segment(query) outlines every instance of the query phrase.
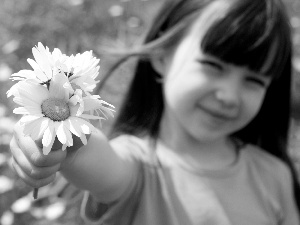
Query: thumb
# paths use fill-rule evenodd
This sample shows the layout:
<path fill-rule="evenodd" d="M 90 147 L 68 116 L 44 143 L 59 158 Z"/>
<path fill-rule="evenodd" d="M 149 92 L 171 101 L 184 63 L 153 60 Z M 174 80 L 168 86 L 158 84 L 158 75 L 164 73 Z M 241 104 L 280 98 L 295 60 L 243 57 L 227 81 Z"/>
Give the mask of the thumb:
<path fill-rule="evenodd" d="M 57 137 L 55 137 L 55 139 L 51 149 L 51 151 L 53 151 L 57 150 L 62 149 L 63 144 L 59 141 Z M 38 138 L 40 139 L 35 140 L 35 142 L 39 148 L 40 147 L 42 150 L 43 146 L 42 141 L 43 137 Z"/>

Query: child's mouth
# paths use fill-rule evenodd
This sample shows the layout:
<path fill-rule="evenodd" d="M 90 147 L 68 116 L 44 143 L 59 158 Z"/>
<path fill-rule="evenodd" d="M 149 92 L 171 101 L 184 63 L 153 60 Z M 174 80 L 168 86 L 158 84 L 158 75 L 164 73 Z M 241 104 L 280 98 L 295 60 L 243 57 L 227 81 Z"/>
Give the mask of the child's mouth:
<path fill-rule="evenodd" d="M 236 119 L 237 115 L 236 114 L 223 112 L 221 110 L 217 110 L 208 108 L 207 107 L 199 106 L 199 107 L 203 113 L 204 112 L 214 123 L 219 123 L 217 124 L 228 122 L 233 120 Z"/>

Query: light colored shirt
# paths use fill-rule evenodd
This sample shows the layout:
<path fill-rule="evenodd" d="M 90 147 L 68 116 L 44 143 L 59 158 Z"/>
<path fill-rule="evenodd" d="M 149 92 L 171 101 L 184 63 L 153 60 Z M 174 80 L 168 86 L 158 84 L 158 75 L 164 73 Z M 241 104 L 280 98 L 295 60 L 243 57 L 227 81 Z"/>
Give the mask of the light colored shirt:
<path fill-rule="evenodd" d="M 246 225 L 296 225 L 300 224 L 292 189 L 292 180 L 290 171 L 286 165 L 280 160 L 266 152 L 252 145 L 247 145 L 240 150 L 237 159 L 234 164 L 219 170 L 212 170 L 190 171 L 174 165 L 162 154 L 165 147 L 159 140 L 154 147 L 147 139 L 142 139 L 132 136 L 124 135 L 114 139 L 111 143 L 117 151 L 122 151 L 123 158 L 138 165 L 138 176 L 132 176 L 131 185 L 120 199 L 108 205 L 104 205 L 95 201 L 87 192 L 82 203 L 82 216 L 92 224 L 117 225 Z"/>

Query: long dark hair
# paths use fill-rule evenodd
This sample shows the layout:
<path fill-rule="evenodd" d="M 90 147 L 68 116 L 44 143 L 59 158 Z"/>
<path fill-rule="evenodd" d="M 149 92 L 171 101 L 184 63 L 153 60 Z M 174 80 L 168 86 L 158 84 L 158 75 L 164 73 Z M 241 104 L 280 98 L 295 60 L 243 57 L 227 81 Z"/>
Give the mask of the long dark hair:
<path fill-rule="evenodd" d="M 291 33 L 288 20 L 284 6 L 280 0 L 236 0 L 231 6 L 225 16 L 215 21 L 204 36 L 200 45 L 203 51 L 217 57 L 226 62 L 241 66 L 245 66 L 254 71 L 260 72 L 266 76 L 272 76 L 272 82 L 268 89 L 262 106 L 258 114 L 250 124 L 232 135 L 245 143 L 250 143 L 260 146 L 261 148 L 284 161 L 291 170 L 293 178 L 295 198 L 300 211 L 300 189 L 296 171 L 287 150 L 290 114 L 291 68 L 292 47 L 291 40 Z M 160 76 L 153 68 L 149 59 L 153 57 L 159 57 L 178 44 L 192 23 L 206 6 L 216 0 L 168 0 L 164 5 L 153 21 L 142 45 L 129 51 L 112 69 L 108 75 L 123 62 L 133 56 L 139 56 L 134 76 L 123 104 L 112 128 L 112 137 L 124 133 L 140 136 L 149 135 L 155 139 L 158 135 L 160 122 L 164 107 L 162 91 L 162 84 L 156 81 Z"/>

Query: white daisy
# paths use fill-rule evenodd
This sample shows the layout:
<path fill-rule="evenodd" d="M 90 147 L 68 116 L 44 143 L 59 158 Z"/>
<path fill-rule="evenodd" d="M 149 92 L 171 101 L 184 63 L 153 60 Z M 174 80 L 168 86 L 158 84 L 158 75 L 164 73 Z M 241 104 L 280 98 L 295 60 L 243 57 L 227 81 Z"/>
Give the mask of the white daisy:
<path fill-rule="evenodd" d="M 85 111 L 89 111 L 89 115 L 95 115 L 102 118 L 103 115 L 106 120 L 107 118 L 108 120 L 109 116 L 114 117 L 113 111 L 115 113 L 114 106 L 108 103 L 103 100 L 101 100 L 99 95 L 88 95 L 90 96 L 83 97 L 83 101 L 84 109 Z M 99 126 L 102 127 L 101 120 L 99 120 Z M 86 117 L 84 117 L 88 119 L 90 118 Z"/>
<path fill-rule="evenodd" d="M 44 47 L 42 43 L 38 43 L 38 45 L 32 49 L 34 60 L 29 58 L 27 61 L 31 66 L 33 70 L 22 70 L 17 73 L 12 74 L 12 80 L 18 81 L 30 79 L 34 82 L 47 86 L 55 74 L 62 72 L 67 76 L 70 82 L 70 86 L 67 87 L 72 95 L 76 89 L 81 89 L 85 95 L 89 95 L 93 90 L 96 86 L 99 81 L 95 80 L 99 73 L 99 63 L 100 59 L 93 57 L 92 51 L 87 51 L 82 54 L 79 54 L 68 56 L 64 54 L 56 47 L 51 53 L 48 47 Z"/>
<path fill-rule="evenodd" d="M 32 80 L 26 80 L 20 81 L 11 93 L 14 97 L 13 101 L 22 107 L 20 107 L 15 109 L 13 113 L 25 115 L 21 118 L 21 124 L 24 125 L 24 134 L 30 136 L 34 141 L 42 138 L 43 152 L 46 156 L 50 151 L 56 136 L 62 144 L 64 149 L 68 146 L 73 146 L 73 141 L 72 134 L 80 138 L 84 145 L 87 143 L 86 134 L 90 134 L 95 129 L 93 125 L 87 121 L 90 119 L 104 119 L 104 117 L 84 113 L 90 110 L 101 110 L 102 108 L 101 101 L 93 98 L 91 101 L 88 96 L 81 98 L 80 90 L 70 97 L 69 92 L 65 87 L 69 82 L 67 76 L 62 72 L 54 75 L 49 83 L 48 87 L 34 83 Z M 99 101 L 98 105 L 93 107 L 88 104 L 94 101 Z"/>
<path fill-rule="evenodd" d="M 34 60 L 29 58 L 30 59 L 26 59 L 31 66 L 33 70 L 22 70 L 17 73 L 13 74 L 12 75 L 12 80 L 22 80 L 31 79 L 36 82 L 41 84 L 45 84 L 49 83 L 55 73 L 58 73 L 57 65 L 59 65 L 64 61 L 66 60 L 67 56 L 61 53 L 62 52 L 58 49 L 56 47 L 52 53 L 50 52 L 48 47 L 44 47 L 42 43 L 38 43 L 37 47 L 32 48 L 32 52 L 34 57 Z"/>
<path fill-rule="evenodd" d="M 94 80 L 98 77 L 100 66 L 98 65 L 100 61 L 101 60 L 94 57 L 93 56 L 92 51 L 87 51 L 82 54 L 78 54 L 69 56 L 61 65 L 60 69 L 64 72 L 69 79 L 70 82 L 74 90 L 80 88 L 87 95 L 89 95 L 93 90 L 96 86 L 96 85 L 99 81 Z"/>

